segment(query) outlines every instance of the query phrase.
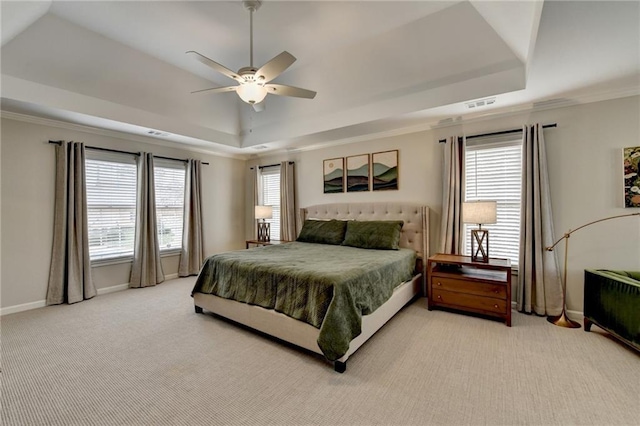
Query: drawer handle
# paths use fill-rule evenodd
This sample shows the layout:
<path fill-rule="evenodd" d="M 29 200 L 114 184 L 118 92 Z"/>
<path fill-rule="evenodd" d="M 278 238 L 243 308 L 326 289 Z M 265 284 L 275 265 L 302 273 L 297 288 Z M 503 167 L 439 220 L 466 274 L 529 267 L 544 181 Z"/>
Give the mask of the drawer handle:
<path fill-rule="evenodd" d="M 494 304 L 494 308 L 498 308 L 498 304 Z"/>
<path fill-rule="evenodd" d="M 437 286 L 441 286 L 442 285 L 441 282 L 437 282 Z"/>
<path fill-rule="evenodd" d="M 438 294 L 437 299 L 441 299 L 441 296 L 439 295 Z"/>
<path fill-rule="evenodd" d="M 494 293 L 497 294 L 500 292 L 498 290 L 494 290 Z"/>

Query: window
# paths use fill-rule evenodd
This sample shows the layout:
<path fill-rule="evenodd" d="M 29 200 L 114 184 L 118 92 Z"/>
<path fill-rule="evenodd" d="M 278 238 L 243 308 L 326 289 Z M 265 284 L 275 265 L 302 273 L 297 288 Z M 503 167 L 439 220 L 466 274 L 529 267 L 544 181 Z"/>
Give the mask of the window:
<path fill-rule="evenodd" d="M 184 205 L 185 177 L 185 162 L 157 159 L 154 162 L 154 177 L 156 210 L 158 238 L 160 251 L 164 251 L 180 249 L 182 245 L 182 236 Z"/>
<path fill-rule="evenodd" d="M 261 171 L 259 184 L 260 188 L 261 204 L 273 207 L 273 218 L 264 220 L 270 224 L 270 236 L 272 240 L 280 240 L 280 167 L 273 167 L 269 168 L 263 168 Z"/>
<path fill-rule="evenodd" d="M 134 245 L 136 209 L 136 179 L 137 169 L 135 156 L 131 155 L 107 153 L 87 149 L 85 163 L 89 250 L 91 260 L 97 260 L 133 256 Z"/>
<path fill-rule="evenodd" d="M 517 268 L 519 255 L 521 182 L 522 174 L 521 164 L 522 152 L 522 143 L 521 139 L 514 140 L 513 135 L 505 135 L 500 138 L 482 139 L 468 141 L 465 150 L 465 201 L 488 200 L 497 200 L 497 224 L 483 225 L 489 232 L 489 245 L 490 257 L 509 258 L 513 267 Z M 477 228 L 477 225 L 465 224 L 464 228 L 465 241 L 463 246 L 464 253 L 470 254 L 470 231 Z"/>

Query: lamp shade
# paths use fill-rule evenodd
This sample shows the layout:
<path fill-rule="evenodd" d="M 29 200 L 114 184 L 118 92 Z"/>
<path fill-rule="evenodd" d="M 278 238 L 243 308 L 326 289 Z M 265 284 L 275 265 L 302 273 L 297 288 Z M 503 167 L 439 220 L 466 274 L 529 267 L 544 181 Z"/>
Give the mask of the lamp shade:
<path fill-rule="evenodd" d="M 255 208 L 255 218 L 258 219 L 271 219 L 273 216 L 273 210 L 272 206 L 268 206 L 256 205 Z"/>
<path fill-rule="evenodd" d="M 264 86 L 259 84 L 256 82 L 248 82 L 240 85 L 236 90 L 239 97 L 245 102 L 251 104 L 256 104 L 261 102 L 265 98 L 267 94 L 267 90 Z"/>
<path fill-rule="evenodd" d="M 496 201 L 475 201 L 471 202 L 463 202 L 462 217 L 464 223 L 485 224 L 494 224 L 497 220 L 497 212 L 496 214 L 497 205 Z"/>

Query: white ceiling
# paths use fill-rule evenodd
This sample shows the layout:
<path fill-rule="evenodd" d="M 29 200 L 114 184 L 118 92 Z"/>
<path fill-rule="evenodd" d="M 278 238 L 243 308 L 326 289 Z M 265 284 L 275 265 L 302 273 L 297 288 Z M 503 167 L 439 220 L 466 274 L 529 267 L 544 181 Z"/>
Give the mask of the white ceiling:
<path fill-rule="evenodd" d="M 273 82 L 317 90 L 315 100 L 267 96 L 266 110 L 258 113 L 232 93 L 212 94 L 190 94 L 194 90 L 235 84 L 184 53 L 193 49 L 233 70 L 249 65 L 249 15 L 240 1 L 151 1 L 23 2 L 2 0 L 1 96 L 2 110 L 146 136 L 150 129 L 170 134 L 157 140 L 193 145 L 212 152 L 245 154 L 295 148 L 437 125 L 443 122 L 544 105 L 573 103 L 640 94 L 640 2 L 520 1 L 265 1 L 254 15 L 254 65 L 258 67 L 286 49 L 298 60 Z M 464 102 L 495 96 L 494 105 L 468 111 Z"/>

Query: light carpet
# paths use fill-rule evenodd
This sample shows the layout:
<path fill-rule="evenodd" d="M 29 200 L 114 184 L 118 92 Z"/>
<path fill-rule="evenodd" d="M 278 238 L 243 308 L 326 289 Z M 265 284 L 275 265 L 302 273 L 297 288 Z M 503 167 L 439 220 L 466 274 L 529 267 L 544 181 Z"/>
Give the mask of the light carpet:
<path fill-rule="evenodd" d="M 348 361 L 346 374 L 338 374 L 322 358 L 210 315 L 195 315 L 190 292 L 195 278 L 168 281 L 155 287 L 106 294 L 78 304 L 56 306 L 4 316 L 1 321 L 2 387 L 2 425 L 207 425 L 230 424 L 257 425 L 275 424 L 378 425 L 476 424 L 505 425 L 631 425 L 640 423 L 640 355 L 594 327 L 594 333 L 555 327 L 542 318 L 514 313 L 512 328 L 495 321 L 441 311 L 427 311 L 425 299 L 419 299 L 401 311 Z"/>

